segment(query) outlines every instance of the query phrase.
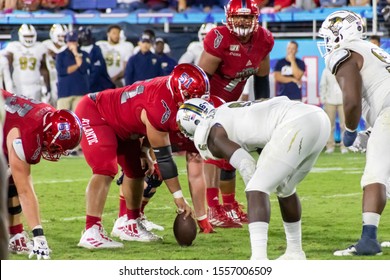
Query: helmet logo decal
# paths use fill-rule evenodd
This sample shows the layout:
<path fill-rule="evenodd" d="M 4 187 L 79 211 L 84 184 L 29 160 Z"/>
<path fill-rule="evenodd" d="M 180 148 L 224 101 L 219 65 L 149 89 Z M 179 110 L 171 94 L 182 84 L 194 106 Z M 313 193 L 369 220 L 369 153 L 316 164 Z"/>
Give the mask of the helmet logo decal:
<path fill-rule="evenodd" d="M 185 71 L 179 78 L 178 80 L 181 86 L 182 84 L 187 90 L 190 86 L 194 81 L 194 79 L 189 76 L 191 75 L 188 75 Z"/>
<path fill-rule="evenodd" d="M 61 123 L 58 123 L 57 126 L 59 133 L 60 133 L 58 137 L 59 140 L 67 140 L 71 139 L 70 132 L 70 127 L 69 123 L 65 122 Z"/>

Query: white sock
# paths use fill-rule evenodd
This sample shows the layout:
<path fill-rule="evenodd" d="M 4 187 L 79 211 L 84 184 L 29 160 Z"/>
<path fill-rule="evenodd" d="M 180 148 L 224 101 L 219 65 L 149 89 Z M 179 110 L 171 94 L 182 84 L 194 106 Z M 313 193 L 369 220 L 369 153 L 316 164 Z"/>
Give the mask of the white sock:
<path fill-rule="evenodd" d="M 249 223 L 248 228 L 249 228 L 251 247 L 252 257 L 251 255 L 251 260 L 261 260 L 268 259 L 267 254 L 267 250 L 268 230 L 269 224 L 264 222 L 255 222 L 253 223 Z"/>
<path fill-rule="evenodd" d="M 303 251 L 302 248 L 302 241 L 301 224 L 301 220 L 293 223 L 289 223 L 283 222 L 286 237 L 287 245 L 286 252 L 299 252 Z"/>
<path fill-rule="evenodd" d="M 372 212 L 365 212 L 362 214 L 363 224 L 364 225 L 373 225 L 377 227 L 379 226 L 379 224 L 381 216 L 380 214 Z"/>

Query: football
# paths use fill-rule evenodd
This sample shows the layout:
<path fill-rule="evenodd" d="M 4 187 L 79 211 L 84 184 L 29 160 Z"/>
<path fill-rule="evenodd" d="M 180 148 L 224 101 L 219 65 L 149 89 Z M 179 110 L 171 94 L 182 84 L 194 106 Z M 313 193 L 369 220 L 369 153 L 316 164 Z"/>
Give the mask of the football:
<path fill-rule="evenodd" d="M 195 240 L 197 233 L 197 226 L 195 220 L 190 216 L 189 216 L 185 219 L 184 220 L 185 213 L 181 213 L 176 216 L 173 226 L 173 230 L 175 238 L 177 242 L 180 246 L 191 246 L 193 241 Z"/>

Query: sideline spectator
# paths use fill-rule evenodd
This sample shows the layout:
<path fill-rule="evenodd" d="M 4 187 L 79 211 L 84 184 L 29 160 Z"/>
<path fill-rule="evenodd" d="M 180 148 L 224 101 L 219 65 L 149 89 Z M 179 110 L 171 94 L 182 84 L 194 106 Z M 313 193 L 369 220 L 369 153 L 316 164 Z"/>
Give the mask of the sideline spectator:
<path fill-rule="evenodd" d="M 275 67 L 274 72 L 275 81 L 277 82 L 277 96 L 281 96 L 283 95 L 288 97 L 292 100 L 302 100 L 302 91 L 301 93 L 302 78 L 306 68 L 304 62 L 300 59 L 296 57 L 298 50 L 298 43 L 295 41 L 290 41 L 287 45 L 287 52 L 286 57 L 278 60 Z"/>
<path fill-rule="evenodd" d="M 163 52 L 165 43 L 164 39 L 160 37 L 157 37 L 155 41 L 155 53 L 160 59 L 162 68 L 163 76 L 168 75 L 173 71 L 174 67 L 178 64 L 176 60 L 171 57 L 167 54 Z"/>
<path fill-rule="evenodd" d="M 74 31 L 69 31 L 66 36 L 65 39 L 67 46 L 65 50 L 57 55 L 56 63 L 56 67 L 58 74 L 58 94 L 57 109 L 68 109 L 74 111 L 75 108 L 78 102 L 84 94 L 88 93 L 90 88 L 89 81 L 90 61 L 88 53 L 81 50 L 78 43 L 78 34 Z"/>
<path fill-rule="evenodd" d="M 79 48 L 89 54 L 90 65 L 89 82 L 90 87 L 88 92 L 95 92 L 100 91 L 111 88 L 115 88 L 115 85 L 112 81 L 107 72 L 106 64 L 101 50 L 99 46 L 94 43 L 94 39 L 92 35 L 92 31 L 90 27 L 85 27 L 81 26 L 78 30 L 78 41 L 81 47 Z"/>
<path fill-rule="evenodd" d="M 140 51 L 129 59 L 127 63 L 124 76 L 126 85 L 130 85 L 137 81 L 147 80 L 148 79 L 164 75 L 161 66 L 161 62 L 158 56 L 150 51 L 153 43 L 152 39 L 150 35 L 144 33 L 140 38 L 139 43 Z"/>
<path fill-rule="evenodd" d="M 19 41 L 14 41 L 9 43 L 4 50 L 5 54 L 9 61 L 9 66 L 12 67 L 12 77 L 15 93 L 19 95 L 24 95 L 35 100 L 41 100 L 41 95 L 46 95 L 48 90 L 50 87 L 49 76 L 45 62 L 46 50 L 45 46 L 41 42 L 37 42 L 37 33 L 33 25 L 29 24 L 22 24 L 18 31 L 18 37 Z"/>
<path fill-rule="evenodd" d="M 154 47 L 153 47 L 156 36 L 154 31 L 151 29 L 145 29 L 143 32 L 143 34 L 146 34 L 150 36 L 152 43 L 151 52 L 153 53 L 155 52 Z M 171 53 L 171 51 L 170 47 L 166 42 L 164 45 L 164 53 L 168 53 L 167 54 Z M 133 53 L 134 55 L 138 53 L 140 48 L 139 44 L 138 46 L 135 47 Z"/>
<path fill-rule="evenodd" d="M 108 73 L 111 79 L 117 87 L 122 87 L 124 84 L 124 73 L 127 63 L 129 59 L 133 54 L 134 46 L 131 42 L 126 41 L 126 38 L 122 29 L 120 25 L 110 25 L 107 29 L 107 41 L 102 40 L 95 43 L 100 47 L 106 63 Z M 121 39 L 121 33 L 124 36 Z"/>
<path fill-rule="evenodd" d="M 54 24 L 51 28 L 49 32 L 50 39 L 48 39 L 42 42 L 47 48 L 46 59 L 46 66 L 48 70 L 50 79 L 50 94 L 47 95 L 47 100 L 43 100 L 47 103 L 49 103 L 55 107 L 57 106 L 58 94 L 58 76 L 56 66 L 56 58 L 57 54 L 65 50 L 66 48 L 65 37 L 68 30 L 67 25 L 58 24 Z"/>

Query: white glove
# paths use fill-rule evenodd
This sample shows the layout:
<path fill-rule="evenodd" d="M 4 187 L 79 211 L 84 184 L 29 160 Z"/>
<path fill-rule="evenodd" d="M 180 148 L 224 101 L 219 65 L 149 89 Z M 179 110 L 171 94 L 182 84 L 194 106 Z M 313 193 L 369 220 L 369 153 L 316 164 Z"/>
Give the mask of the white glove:
<path fill-rule="evenodd" d="M 49 255 L 51 251 L 48 246 L 48 244 L 46 239 L 44 235 L 40 236 L 33 237 L 33 248 L 29 256 L 30 260 L 34 255 L 36 255 L 38 260 L 45 259 L 45 260 L 50 259 L 50 256 Z"/>
<path fill-rule="evenodd" d="M 359 132 L 352 146 L 348 147 L 348 149 L 355 153 L 358 152 L 365 153 L 367 148 L 367 143 L 371 133 L 371 131 L 372 130 L 368 129 L 367 130 Z"/>

